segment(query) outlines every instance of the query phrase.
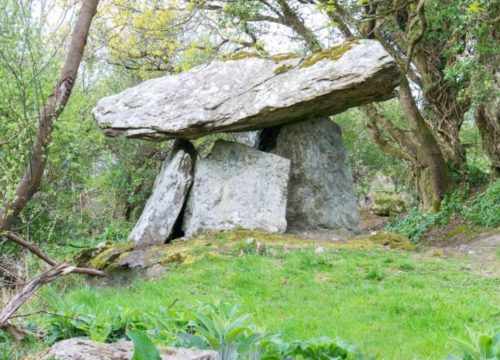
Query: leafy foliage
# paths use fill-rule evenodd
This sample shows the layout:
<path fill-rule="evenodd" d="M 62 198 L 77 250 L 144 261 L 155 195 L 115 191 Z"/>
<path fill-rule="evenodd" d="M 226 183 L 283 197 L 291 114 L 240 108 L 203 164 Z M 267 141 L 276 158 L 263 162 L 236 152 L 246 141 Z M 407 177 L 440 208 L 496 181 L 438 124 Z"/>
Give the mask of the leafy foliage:
<path fill-rule="evenodd" d="M 475 332 L 468 328 L 467 331 L 468 339 L 452 339 L 452 342 L 456 349 L 459 351 L 460 355 L 452 355 L 450 359 L 463 360 L 492 360 L 500 358 L 500 327 L 495 327 L 490 332 L 484 333 Z"/>
<path fill-rule="evenodd" d="M 479 225 L 493 227 L 500 226 L 500 181 L 495 181 L 481 194 L 467 204 L 467 207 L 463 214 L 467 220 L 474 224 Z"/>
<path fill-rule="evenodd" d="M 447 196 L 443 201 L 440 210 L 434 213 L 420 213 L 417 208 L 412 209 L 409 214 L 390 223 L 386 228 L 389 231 L 397 232 L 406 236 L 414 242 L 418 242 L 427 231 L 436 226 L 446 226 L 453 217 L 462 217 L 472 225 L 495 227 L 500 225 L 500 181 L 492 181 L 483 192 L 476 196 L 469 199 L 467 188 L 459 190 Z M 476 180 L 470 180 L 476 185 Z"/>
<path fill-rule="evenodd" d="M 136 331 L 128 331 L 127 336 L 132 340 L 134 347 L 134 352 L 132 360 L 160 360 L 161 358 L 158 350 L 149 338 L 144 332 Z"/>
<path fill-rule="evenodd" d="M 98 316 L 92 313 L 80 316 L 84 309 L 80 308 L 51 317 L 47 320 L 48 343 L 72 337 L 80 337 L 103 342 L 114 342 L 128 337 L 133 340 L 137 356 L 133 359 L 155 359 L 155 348 L 150 338 L 158 345 L 183 346 L 216 350 L 222 360 L 253 359 L 268 359 L 268 360 L 289 358 L 298 359 L 366 359 L 353 345 L 325 337 L 306 341 L 294 341 L 290 343 L 281 340 L 279 336 L 258 329 L 254 326 L 248 324 L 249 315 L 240 315 L 237 307 L 221 302 L 214 304 L 201 304 L 197 306 L 177 311 L 161 308 L 157 312 L 143 311 L 119 308 L 115 312 L 107 311 Z M 140 357 L 146 354 L 152 357 Z"/>

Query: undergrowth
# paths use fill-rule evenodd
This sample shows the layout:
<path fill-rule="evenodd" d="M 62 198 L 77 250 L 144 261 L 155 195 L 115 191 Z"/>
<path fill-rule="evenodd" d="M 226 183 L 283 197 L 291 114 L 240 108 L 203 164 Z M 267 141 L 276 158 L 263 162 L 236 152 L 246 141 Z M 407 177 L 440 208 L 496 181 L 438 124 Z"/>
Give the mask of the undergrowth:
<path fill-rule="evenodd" d="M 326 337 L 304 341 L 300 340 L 286 342 L 278 335 L 258 328 L 248 322 L 249 315 L 241 315 L 237 307 L 221 301 L 215 304 L 200 304 L 175 311 L 170 307 L 161 307 L 154 311 L 146 311 L 138 309 L 117 308 L 98 315 L 87 308 L 79 307 L 53 314 L 38 325 L 31 324 L 32 327 L 39 327 L 38 332 L 46 333 L 45 344 L 50 345 L 57 341 L 76 337 L 101 342 L 111 343 L 123 340 L 131 339 L 136 349 L 140 348 L 152 354 L 156 353 L 154 345 L 216 350 L 221 360 L 254 359 L 270 360 L 291 359 L 346 359 L 359 360 L 373 358 L 361 354 L 356 347 L 340 340 Z M 0 354 L 0 360 L 11 359 L 6 346 Z M 0 331 L 0 344 L 9 342 L 9 336 L 4 332 Z"/>
<path fill-rule="evenodd" d="M 469 198 L 473 184 L 460 190 L 454 192 L 444 198 L 439 211 L 432 213 L 423 213 L 419 212 L 418 208 L 413 208 L 408 215 L 397 219 L 386 226 L 386 230 L 403 234 L 409 238 L 412 242 L 416 243 L 432 228 L 438 226 L 440 227 L 448 225 L 451 219 L 458 217 L 462 217 L 467 224 L 478 226 L 493 227 L 500 226 L 500 181 L 497 180 L 490 183 L 488 187 L 481 193 L 473 198 Z"/>

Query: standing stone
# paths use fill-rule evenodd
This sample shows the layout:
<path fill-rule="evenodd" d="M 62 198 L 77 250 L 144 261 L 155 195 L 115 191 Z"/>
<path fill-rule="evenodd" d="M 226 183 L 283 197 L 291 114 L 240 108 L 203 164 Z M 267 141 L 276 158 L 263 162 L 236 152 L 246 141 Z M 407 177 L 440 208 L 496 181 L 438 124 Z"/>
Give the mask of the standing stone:
<path fill-rule="evenodd" d="M 192 176 L 194 160 L 194 148 L 190 142 L 179 140 L 175 143 L 170 157 L 165 160 L 159 174 L 156 179 L 151 196 L 150 196 L 140 217 L 129 237 L 136 247 L 143 247 L 154 245 L 162 244 L 171 239 L 174 235 L 187 195 L 192 184 Z"/>
<path fill-rule="evenodd" d="M 195 167 L 194 183 L 187 204 L 183 228 L 186 235 L 191 236 L 200 232 L 223 231 L 235 230 L 239 228 L 283 233 L 287 228 L 286 215 L 287 190 L 289 178 L 290 161 L 276 155 L 262 152 L 238 143 L 223 141 L 218 141 L 214 146 L 209 158 L 198 161 Z"/>
<path fill-rule="evenodd" d="M 344 228 L 354 231 L 359 230 L 359 212 L 353 188 L 353 180 L 351 172 L 346 161 L 346 155 L 340 127 L 327 117 L 300 122 L 284 126 L 279 129 L 273 128 L 261 132 L 258 147 L 263 150 L 270 152 L 291 160 L 291 168 L 287 212 L 287 218 L 289 229 L 294 230 L 314 230 Z"/>

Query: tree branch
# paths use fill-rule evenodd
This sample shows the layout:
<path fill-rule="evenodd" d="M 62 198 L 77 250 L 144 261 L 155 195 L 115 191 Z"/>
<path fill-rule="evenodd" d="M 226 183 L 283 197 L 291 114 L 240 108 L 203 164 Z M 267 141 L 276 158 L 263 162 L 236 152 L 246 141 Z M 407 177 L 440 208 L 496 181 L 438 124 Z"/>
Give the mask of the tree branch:
<path fill-rule="evenodd" d="M 56 266 L 57 262 L 50 258 L 38 248 L 21 237 L 20 235 L 10 231 L 5 234 L 8 239 L 23 247 L 27 249 L 48 264 L 52 266 Z M 72 272 L 82 274 L 93 276 L 105 277 L 106 275 L 105 273 L 99 270 L 94 269 L 86 268 L 73 267 Z"/>
<path fill-rule="evenodd" d="M 23 332 L 16 327 L 8 323 L 8 321 L 17 310 L 42 286 L 60 277 L 65 276 L 75 271 L 75 267 L 71 266 L 66 262 L 54 266 L 41 274 L 26 285 L 19 294 L 13 297 L 7 304 L 0 313 L 0 328 L 9 332 L 17 339 L 23 338 Z"/>

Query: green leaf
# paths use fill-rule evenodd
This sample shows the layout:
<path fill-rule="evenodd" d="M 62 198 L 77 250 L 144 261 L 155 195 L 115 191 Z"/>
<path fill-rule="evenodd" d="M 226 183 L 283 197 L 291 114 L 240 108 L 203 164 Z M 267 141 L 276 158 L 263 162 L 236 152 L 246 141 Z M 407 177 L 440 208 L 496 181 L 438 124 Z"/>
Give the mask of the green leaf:
<path fill-rule="evenodd" d="M 158 350 L 147 335 L 143 332 L 139 331 L 128 331 L 127 335 L 132 341 L 134 345 L 134 352 L 132 360 L 161 360 L 160 354 Z"/>

